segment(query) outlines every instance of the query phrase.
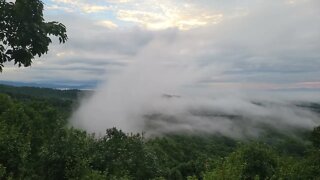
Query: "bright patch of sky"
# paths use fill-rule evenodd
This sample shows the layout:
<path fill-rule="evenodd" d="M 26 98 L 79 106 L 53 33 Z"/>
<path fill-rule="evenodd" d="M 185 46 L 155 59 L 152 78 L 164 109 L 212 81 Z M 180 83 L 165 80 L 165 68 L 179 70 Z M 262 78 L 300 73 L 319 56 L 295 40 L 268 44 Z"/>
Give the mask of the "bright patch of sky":
<path fill-rule="evenodd" d="M 227 7 L 219 7 L 219 1 L 215 9 L 213 5 L 210 9 L 207 5 L 208 2 L 186 1 L 180 1 L 164 0 L 160 1 L 156 0 L 150 0 L 146 1 L 140 0 L 96 0 L 92 1 L 84 0 L 45 0 L 46 7 L 50 12 L 49 13 L 65 12 L 86 14 L 97 21 L 113 23 L 112 27 L 119 27 L 127 25 L 138 25 L 145 28 L 155 30 L 170 28 L 177 28 L 184 30 L 221 22 L 224 17 L 223 11 Z"/>
<path fill-rule="evenodd" d="M 31 68 L 18 68 L 9 64 L 5 67 L 0 80 L 32 82 L 67 82 L 82 83 L 102 81 L 116 73 L 121 72 L 123 68 L 135 62 L 136 58 L 147 52 L 154 56 L 149 61 L 158 61 L 158 52 L 162 52 L 177 65 L 187 63 L 207 75 L 198 81 L 203 85 L 227 87 L 266 88 L 272 89 L 283 88 L 320 88 L 320 50 L 320 16 L 320 0 L 314 0 L 44 0 L 45 6 L 45 20 L 50 21 L 59 21 L 67 26 L 69 39 L 66 44 L 60 45 L 55 41 L 49 48 L 49 53 L 39 59 L 35 59 Z M 219 73 L 211 73 L 218 70 Z"/>

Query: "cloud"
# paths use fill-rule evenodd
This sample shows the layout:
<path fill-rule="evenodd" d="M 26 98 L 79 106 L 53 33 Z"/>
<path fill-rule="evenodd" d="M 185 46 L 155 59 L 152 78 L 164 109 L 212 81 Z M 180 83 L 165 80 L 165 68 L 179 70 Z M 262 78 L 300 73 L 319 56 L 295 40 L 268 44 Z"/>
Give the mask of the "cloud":
<path fill-rule="evenodd" d="M 48 10 L 61 10 L 69 13 L 74 11 L 75 10 L 69 7 L 67 7 L 56 5 L 48 5 L 50 6 L 45 6 L 45 9 Z"/>
<path fill-rule="evenodd" d="M 134 0 L 105 0 L 106 2 L 111 3 L 127 3 L 132 1 Z"/>
<path fill-rule="evenodd" d="M 83 1 L 79 0 L 53 0 L 51 1 L 60 5 L 55 5 L 51 6 L 51 9 L 57 8 L 55 9 L 65 10 L 69 11 L 71 9 L 78 9 L 85 13 L 93 13 L 110 10 L 112 8 L 111 6 L 103 5 L 98 5 Z M 68 7 L 60 8 L 62 7 L 61 5 L 67 6 Z"/>
<path fill-rule="evenodd" d="M 120 70 L 122 66 L 126 66 L 130 62 L 130 58 L 133 56 L 152 39 L 152 33 L 141 29 L 131 28 L 132 29 L 121 30 L 106 28 L 97 24 L 93 21 L 80 15 L 68 14 L 69 15 L 59 14 L 47 19 L 48 21 L 53 20 L 61 22 L 67 26 L 67 28 L 69 39 L 66 44 L 59 44 L 57 40 L 53 37 L 54 42 L 50 45 L 48 54 L 34 60 L 34 62 L 30 68 L 21 68 L 15 67 L 9 64 L 5 67 L 4 72 L 1 76 L 1 80 L 32 82 L 44 82 L 48 83 L 53 82 L 72 82 L 84 84 L 90 81 L 95 82 L 103 79 L 106 74 L 114 73 Z"/>
<path fill-rule="evenodd" d="M 202 5 L 195 3 L 179 1 L 171 1 L 167 0 L 159 1 L 154 0 L 146 1 L 136 0 L 102 1 L 94 0 L 96 1 L 73 0 L 50 0 L 51 3 L 47 9 L 52 10 L 62 10 L 68 12 L 75 11 L 79 11 L 86 13 L 96 13 L 99 19 L 106 19 L 111 13 L 114 17 L 113 21 L 128 22 L 148 29 L 157 30 L 172 28 L 177 28 L 181 30 L 186 30 L 203 26 L 210 24 L 216 24 L 222 21 L 223 17 L 223 13 L 210 10 Z"/>
<path fill-rule="evenodd" d="M 118 28 L 118 25 L 111 21 L 107 20 L 102 20 L 104 21 L 99 21 L 95 24 L 102 26 L 107 27 L 105 28 L 113 29 Z"/>
<path fill-rule="evenodd" d="M 55 41 L 49 48 L 49 53 L 40 59 L 36 59 L 30 68 L 14 68 L 8 64 L 1 75 L 1 80 L 48 82 L 58 82 L 68 84 L 85 84 L 100 81 L 105 81 L 98 86 L 97 92 L 91 99 L 85 100 L 83 105 L 74 115 L 73 124 L 92 132 L 103 132 L 107 128 L 115 126 L 128 131 L 143 131 L 148 129 L 150 133 L 164 133 L 177 131 L 200 132 L 216 132 L 234 136 L 245 135 L 241 132 L 252 130 L 254 135 L 260 130 L 257 126 L 265 121 L 272 126 L 280 124 L 281 129 L 286 126 L 309 128 L 318 123 L 314 114 L 291 105 L 291 101 L 319 101 L 320 53 L 320 27 L 319 0 L 271 1 L 262 0 L 226 1 L 209 1 L 205 0 L 193 1 L 144 1 L 140 0 L 122 1 L 74 1 L 58 0 L 48 4 L 47 21 L 56 20 L 66 25 L 68 29 L 69 41 L 61 46 Z M 241 122 L 235 123 L 229 117 L 242 117 Z M 177 95 L 181 98 L 164 98 L 163 94 Z M 275 95 L 275 90 L 286 90 L 280 95 Z M 145 121 L 152 115 L 158 121 Z M 301 93 L 300 91 L 314 90 L 315 93 Z M 199 115 L 199 111 L 210 113 L 205 116 Z M 263 107 L 255 101 L 266 102 Z M 65 13 L 55 13 L 59 9 Z M 244 128 L 241 123 L 250 125 Z"/>
<path fill-rule="evenodd" d="M 148 29 L 158 30 L 170 28 L 177 28 L 181 30 L 187 30 L 198 27 L 204 26 L 210 24 L 216 24 L 222 21 L 223 14 L 219 13 L 214 14 L 212 13 L 205 13 L 198 10 L 196 11 L 188 8 L 186 9 L 177 9 L 176 7 L 166 6 L 160 4 L 161 11 L 157 12 L 138 10 L 124 10 L 122 9 L 117 12 L 117 16 L 119 20 L 127 21 L 137 23 L 144 27 Z"/>
<path fill-rule="evenodd" d="M 191 10 L 190 15 L 201 10 L 206 14 L 215 13 L 223 13 L 223 20 L 217 25 L 208 24 L 197 28 L 192 28 L 187 31 L 182 31 L 176 28 L 154 31 L 140 27 L 126 25 L 113 19 L 100 18 L 87 14 L 80 14 L 76 12 L 54 13 L 48 12 L 46 20 L 50 21 L 55 20 L 61 22 L 67 26 L 69 41 L 63 45 L 58 45 L 57 41 L 49 47 L 49 53 L 40 59 L 36 59 L 31 68 L 13 70 L 14 68 L 8 66 L 8 72 L 19 71 L 19 73 L 6 73 L 6 68 L 1 75 L 1 79 L 6 80 L 37 81 L 41 77 L 54 77 L 61 81 L 83 79 L 85 83 L 89 80 L 100 80 L 104 78 L 101 71 L 94 72 L 95 68 L 105 68 L 105 74 L 109 75 L 117 72 L 121 72 L 123 67 L 133 63 L 138 55 L 145 51 L 148 45 L 157 39 L 165 38 L 171 45 L 169 51 L 176 51 L 180 55 L 193 58 L 192 66 L 199 68 L 204 74 L 198 85 L 211 87 L 216 83 L 222 83 L 248 84 L 247 87 L 261 86 L 266 87 L 270 86 L 285 87 L 291 84 L 307 82 L 318 82 L 320 64 L 318 48 L 320 44 L 319 23 L 314 23 L 320 20 L 319 13 L 319 1 L 312 0 L 298 1 L 294 5 L 281 1 L 241 1 L 219 2 L 202 0 L 197 3 L 190 3 Z M 166 0 L 152 6 L 153 1 L 139 1 L 133 0 L 129 2 L 122 2 L 118 9 L 134 10 L 145 12 L 152 12 L 163 13 L 160 5 L 168 3 Z M 179 6 L 175 12 L 184 12 L 189 12 L 183 5 L 182 1 L 172 1 L 170 8 L 175 9 Z M 113 27 L 112 23 L 116 24 L 119 28 L 108 28 L 101 26 L 101 22 L 106 22 L 107 26 Z M 245 9 L 245 15 L 233 16 L 240 9 Z M 72 72 L 64 68 L 65 63 L 74 68 Z M 82 71 L 80 65 L 85 68 L 89 66 L 92 71 Z M 42 69 L 52 68 L 46 75 Z M 88 3 L 89 1 L 71 1 L 75 3 Z M 221 69 L 220 73 L 211 73 L 217 69 Z M 96 0 L 89 3 L 100 5 Z M 117 67 L 113 64 L 122 64 Z M 139 6 L 133 4 L 138 2 Z M 218 10 L 213 10 L 216 6 Z M 164 48 L 160 46 L 158 50 Z M 61 68 L 58 73 L 57 68 Z"/>
<path fill-rule="evenodd" d="M 133 56 L 129 58 L 131 63 L 121 69 L 120 73 L 108 75 L 92 97 L 83 101 L 82 105 L 73 115 L 71 122 L 74 126 L 86 129 L 90 132 L 103 133 L 106 128 L 117 127 L 129 132 L 139 132 L 144 131 L 149 134 L 180 132 L 196 132 L 219 133 L 229 136 L 236 137 L 257 135 L 262 130 L 261 126 L 271 126 L 277 128 L 281 131 L 299 128 L 310 129 L 319 123 L 318 116 L 308 110 L 292 105 L 298 101 L 311 101 L 302 92 L 292 94 L 287 90 L 287 96 L 280 95 L 275 92 L 264 92 L 264 90 L 284 90 L 318 88 L 320 61 L 320 54 L 318 50 L 320 46 L 320 24 L 316 22 L 320 19 L 320 15 L 317 10 L 319 6 L 314 6 L 314 1 L 307 1 L 293 6 L 284 2 L 274 1 L 264 1 L 253 7 L 247 15 L 227 19 L 218 24 L 184 31 L 176 30 L 156 31 L 151 34 L 152 38 Z M 312 101 L 319 101 L 320 97 L 314 92 Z"/>

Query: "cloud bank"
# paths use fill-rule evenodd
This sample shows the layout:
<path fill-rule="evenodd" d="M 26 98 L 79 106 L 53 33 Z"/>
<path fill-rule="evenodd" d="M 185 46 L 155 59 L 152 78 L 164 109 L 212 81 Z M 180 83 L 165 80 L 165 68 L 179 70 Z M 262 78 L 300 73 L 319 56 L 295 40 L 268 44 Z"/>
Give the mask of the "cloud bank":
<path fill-rule="evenodd" d="M 320 23 L 314 23 L 320 20 L 318 1 L 307 0 L 305 1 L 262 1 L 252 8 L 247 15 L 239 16 L 225 20 L 218 25 L 213 25 L 186 31 L 180 31 L 176 29 L 146 33 L 142 31 L 135 31 L 133 37 L 129 35 L 124 37 L 137 38 L 146 37 L 139 46 L 130 46 L 130 43 L 140 41 L 129 41 L 118 43 L 123 54 L 129 54 L 124 58 L 126 62 L 116 73 L 106 75 L 104 82 L 89 99 L 83 100 L 82 104 L 71 118 L 71 123 L 90 132 L 103 133 L 106 128 L 117 127 L 128 132 L 138 132 L 145 131 L 148 135 L 175 132 L 197 132 L 220 133 L 234 137 L 258 134 L 264 125 L 282 129 L 299 128 L 310 129 L 319 123 L 319 116 L 305 109 L 293 106 L 293 102 L 302 101 L 311 101 L 302 93 L 288 93 L 284 96 L 272 92 L 264 93 L 256 90 L 296 89 L 309 87 L 318 88 L 319 82 L 320 54 L 318 50 L 320 46 Z M 115 47 L 100 46 L 91 50 L 96 51 L 102 49 L 111 50 Z M 311 95 L 313 101 L 320 101 L 319 94 L 315 93 Z M 126 33 L 117 37 L 122 39 Z M 132 51 L 136 47 L 140 47 Z"/>
<path fill-rule="evenodd" d="M 190 54 L 196 51 L 199 56 L 194 60 L 195 64 L 205 67 L 210 66 L 233 66 L 218 76 L 208 76 L 201 81 L 215 88 L 231 88 L 235 86 L 241 89 L 255 88 L 262 89 L 319 89 L 319 55 L 318 51 L 319 43 L 319 26 L 317 22 L 319 18 L 319 0 L 289 0 L 271 1 L 261 0 L 229 1 L 209 1 L 205 0 L 195 1 L 159 1 L 153 9 L 149 1 L 132 0 L 128 1 L 102 1 L 98 0 L 90 1 L 84 0 L 66 1 L 60 1 L 45 0 L 45 19 L 49 21 L 55 20 L 63 23 L 67 26 L 69 38 L 68 44 L 58 45 L 57 40 L 49 48 L 49 53 L 40 59 L 35 59 L 31 68 L 19 68 L 7 64 L 1 76 L 1 80 L 46 83 L 69 83 L 82 85 L 93 84 L 104 81 L 105 76 L 111 76 L 133 62 L 137 55 L 143 51 L 152 41 L 162 34 L 170 34 L 174 38 L 178 36 L 191 40 L 179 39 L 180 43 L 186 43 L 181 49 L 188 49 Z M 175 26 L 163 30 L 153 31 L 136 22 L 129 22 L 120 20 L 117 15 L 118 10 L 126 10 L 143 11 L 162 14 L 160 6 L 175 9 L 181 18 L 185 12 L 195 18 L 203 12 L 207 14 L 223 14 L 223 19 L 217 24 L 210 22 L 203 26 L 186 31 L 182 31 Z M 77 11 L 64 10 L 73 4 L 112 6 L 111 10 L 100 11 L 95 13 L 80 13 L 78 8 L 71 7 Z M 63 9 L 56 8 L 50 9 L 54 5 L 63 7 Z M 176 39 L 172 39 L 172 43 L 179 43 Z M 188 18 L 183 21 L 193 22 Z M 199 48 L 192 51 L 190 47 Z M 198 45 L 189 46 L 193 43 L 198 43 Z"/>

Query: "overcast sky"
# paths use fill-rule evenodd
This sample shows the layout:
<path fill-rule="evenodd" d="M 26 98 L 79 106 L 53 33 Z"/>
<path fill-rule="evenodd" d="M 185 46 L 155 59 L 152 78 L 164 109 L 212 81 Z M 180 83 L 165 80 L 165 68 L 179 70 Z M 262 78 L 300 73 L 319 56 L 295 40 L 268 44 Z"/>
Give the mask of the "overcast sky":
<path fill-rule="evenodd" d="M 57 41 L 50 45 L 48 54 L 34 60 L 32 67 L 20 68 L 7 64 L 0 76 L 0 80 L 28 82 L 51 83 L 73 85 L 90 85 L 104 81 L 110 76 L 117 73 L 121 73 L 122 69 L 133 63 L 143 54 L 148 53 L 150 63 L 158 60 L 159 52 L 165 57 L 168 53 L 168 59 L 175 65 L 182 65 L 202 72 L 196 83 L 205 86 L 220 88 L 271 89 L 320 89 L 320 0 L 314 0 L 152 0 L 44 0 L 45 6 L 45 17 L 47 21 L 56 20 L 67 26 L 69 41 L 65 44 L 59 45 Z"/>

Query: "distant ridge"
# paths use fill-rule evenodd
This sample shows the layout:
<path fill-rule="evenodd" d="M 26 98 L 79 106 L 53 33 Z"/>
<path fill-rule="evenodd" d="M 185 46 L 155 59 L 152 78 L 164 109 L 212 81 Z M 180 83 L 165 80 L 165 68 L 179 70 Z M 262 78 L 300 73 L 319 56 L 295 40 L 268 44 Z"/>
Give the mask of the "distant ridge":
<path fill-rule="evenodd" d="M 62 90 L 69 89 L 88 90 L 94 89 L 97 86 L 98 82 L 85 82 L 77 84 L 76 84 L 73 82 L 53 83 L 35 82 L 26 82 L 8 81 L 1 81 L 0 79 L 0 84 L 18 87 L 32 87 L 45 88 L 58 89 Z"/>
<path fill-rule="evenodd" d="M 10 96 L 21 100 L 22 99 L 34 98 L 36 99 L 40 98 L 41 99 L 50 99 L 69 100 L 74 100 L 85 93 L 88 93 L 89 91 L 80 90 L 76 89 L 63 90 L 48 88 L 40 87 L 20 86 L 15 86 L 0 84 L 0 93 L 6 94 Z"/>

